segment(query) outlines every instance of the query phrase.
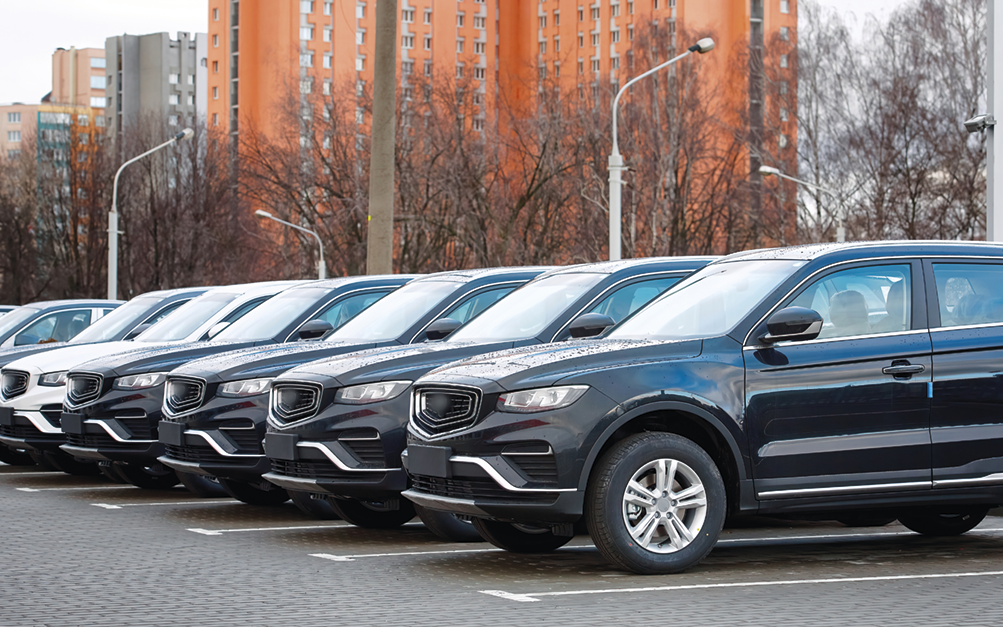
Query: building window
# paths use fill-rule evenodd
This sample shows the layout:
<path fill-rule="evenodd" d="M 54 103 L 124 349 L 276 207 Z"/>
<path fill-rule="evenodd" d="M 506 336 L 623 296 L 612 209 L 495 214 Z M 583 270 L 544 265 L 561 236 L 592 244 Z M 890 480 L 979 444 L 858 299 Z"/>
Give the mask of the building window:
<path fill-rule="evenodd" d="M 554 47 L 554 52 L 559 54 L 560 50 L 560 40 L 559 36 L 555 36 Z"/>
<path fill-rule="evenodd" d="M 91 57 L 90 60 L 90 68 L 99 68 L 101 69 L 106 68 L 106 61 L 104 57 Z"/>
<path fill-rule="evenodd" d="M 578 46 L 579 48 L 584 47 L 584 37 L 583 33 L 578 33 Z"/>
<path fill-rule="evenodd" d="M 425 60 L 424 63 L 424 75 L 427 76 L 432 76 L 432 62 L 429 60 Z"/>
<path fill-rule="evenodd" d="M 429 35 L 424 38 L 424 50 L 430 51 L 432 48 L 432 39 Z"/>
<path fill-rule="evenodd" d="M 300 80 L 300 94 L 308 94 L 312 93 L 312 82 L 311 78 L 306 80 Z"/>
<path fill-rule="evenodd" d="M 584 12 L 582 7 L 578 7 L 578 21 L 580 22 L 584 21 Z"/>
<path fill-rule="evenodd" d="M 194 82 L 195 77 L 192 73 L 187 76 L 187 84 L 190 85 L 194 85 L 195 81 Z"/>
<path fill-rule="evenodd" d="M 780 56 L 780 67 L 783 68 L 787 68 L 788 66 L 788 55 L 784 54 Z"/>
<path fill-rule="evenodd" d="M 789 0 L 780 0 L 780 12 L 783 14 L 789 14 L 790 10 L 790 4 Z"/>
<path fill-rule="evenodd" d="M 560 76 L 560 64 L 557 60 L 554 63 L 554 74 L 555 78 L 559 78 Z"/>
<path fill-rule="evenodd" d="M 591 34 L 591 38 L 592 46 L 594 47 L 598 47 L 600 43 L 600 34 L 598 33 L 593 33 Z"/>
<path fill-rule="evenodd" d="M 356 70 L 359 71 L 364 71 L 365 69 L 365 58 L 360 57 L 356 59 Z"/>
<path fill-rule="evenodd" d="M 21 131 L 8 131 L 7 135 L 8 137 L 8 142 L 21 142 Z"/>
<path fill-rule="evenodd" d="M 458 65 L 456 69 L 456 78 L 461 79 L 463 78 L 464 72 L 464 68 L 462 65 Z"/>
<path fill-rule="evenodd" d="M 214 126 L 218 126 L 219 124 L 219 120 L 218 113 L 213 113 L 212 118 L 213 127 Z"/>
<path fill-rule="evenodd" d="M 786 108 L 781 107 L 780 110 L 780 119 L 783 123 L 784 122 L 788 121 L 788 113 L 786 109 Z"/>
<path fill-rule="evenodd" d="M 788 92 L 788 83 L 785 81 L 783 81 L 779 83 L 779 93 L 782 95 L 786 95 Z"/>
<path fill-rule="evenodd" d="M 409 75 L 413 74 L 414 65 L 414 61 L 403 61 L 401 67 L 402 75 Z"/>
<path fill-rule="evenodd" d="M 300 40 L 313 40 L 314 30 L 313 26 L 308 26 L 306 27 L 300 27 Z"/>
<path fill-rule="evenodd" d="M 90 106 L 93 108 L 104 108 L 106 105 L 106 97 L 90 97 Z"/>
<path fill-rule="evenodd" d="M 464 40 L 458 38 L 457 43 L 456 50 L 458 54 L 462 54 L 464 51 Z"/>
<path fill-rule="evenodd" d="M 402 23 L 414 23 L 414 9 L 403 9 L 402 12 Z"/>
<path fill-rule="evenodd" d="M 474 16 L 474 27 L 478 29 L 486 29 L 486 21 L 484 17 L 480 16 Z"/>
<path fill-rule="evenodd" d="M 333 15 L 332 14 L 332 7 L 333 3 L 329 1 L 325 1 L 323 5 L 323 14 L 327 16 Z"/>
<path fill-rule="evenodd" d="M 219 36 L 215 34 L 212 37 L 213 48 L 214 47 L 219 47 Z"/>
<path fill-rule="evenodd" d="M 213 73 L 218 73 L 219 69 L 219 65 L 218 61 L 213 61 L 213 66 L 212 64 L 213 69 Z"/>
<path fill-rule="evenodd" d="M 219 97 L 219 88 L 217 87 L 213 87 L 212 90 L 213 99 L 218 101 Z"/>
<path fill-rule="evenodd" d="M 195 98 L 194 94 L 190 94 L 187 99 L 188 105 L 193 106 L 195 105 Z"/>
<path fill-rule="evenodd" d="M 628 14 L 633 16 L 634 12 L 634 4 L 633 0 L 628 0 L 627 7 L 628 5 Z"/>
<path fill-rule="evenodd" d="M 323 31 L 322 36 L 324 42 L 332 42 L 332 29 L 326 26 Z"/>
<path fill-rule="evenodd" d="M 457 14 L 457 27 L 463 27 L 464 25 L 465 14 L 461 12 Z"/>
<path fill-rule="evenodd" d="M 620 5 L 618 4 L 612 4 L 611 7 L 611 16 L 614 17 L 619 17 L 620 13 Z"/>
<path fill-rule="evenodd" d="M 578 74 L 580 75 L 584 73 L 584 62 L 581 58 L 578 61 Z"/>
<path fill-rule="evenodd" d="M 322 95 L 331 95 L 331 84 L 329 81 L 325 81 L 322 85 Z M 325 107 L 323 110 L 325 119 L 328 119 L 328 109 Z"/>
<path fill-rule="evenodd" d="M 429 25 L 431 24 L 432 20 L 432 12 L 429 8 L 424 11 L 424 24 Z"/>
<path fill-rule="evenodd" d="M 475 93 L 473 96 L 473 104 L 478 106 L 483 104 L 483 94 L 479 93 Z"/>
<path fill-rule="evenodd" d="M 619 57 L 612 57 L 611 60 L 611 65 L 612 69 L 619 69 L 620 64 L 619 63 Z"/>
<path fill-rule="evenodd" d="M 169 104 L 174 105 L 178 105 L 180 101 L 179 99 L 179 95 L 177 94 L 170 94 L 168 98 L 168 100 Z"/>
<path fill-rule="evenodd" d="M 543 41 L 539 42 L 539 54 L 541 55 L 545 55 L 547 51 L 547 43 L 546 41 Z"/>
<path fill-rule="evenodd" d="M 97 116 L 95 120 L 95 125 L 98 127 L 105 127 L 106 123 L 105 118 L 101 116 Z M 110 117 L 108 120 L 110 124 Z"/>
<path fill-rule="evenodd" d="M 484 120 L 480 118 L 474 118 L 472 124 L 473 130 L 478 131 L 482 131 L 484 127 Z"/>
<path fill-rule="evenodd" d="M 591 62 L 591 67 L 593 72 L 599 72 L 600 70 L 600 60 L 598 59 L 592 59 Z"/>
<path fill-rule="evenodd" d="M 300 66 L 308 68 L 313 67 L 313 52 L 308 52 L 300 55 Z"/>
<path fill-rule="evenodd" d="M 7 117 L 8 119 L 8 123 L 21 123 L 21 112 L 10 112 Z"/>
<path fill-rule="evenodd" d="M 475 79 L 480 80 L 484 80 L 485 76 L 485 68 L 481 67 L 475 67 Z"/>
<path fill-rule="evenodd" d="M 634 29 L 633 25 L 628 25 L 628 40 L 630 41 L 634 41 Z"/>
<path fill-rule="evenodd" d="M 365 19 L 366 15 L 366 5 L 357 5 L 356 10 L 356 15 L 357 19 Z"/>
<path fill-rule="evenodd" d="M 324 54 L 322 61 L 322 65 L 324 69 L 332 69 L 332 54 Z"/>
<path fill-rule="evenodd" d="M 312 0 L 301 0 L 300 4 L 301 6 L 301 13 L 312 13 L 314 9 L 314 4 Z"/>
<path fill-rule="evenodd" d="M 356 31 L 356 44 L 361 46 L 366 44 L 366 31 Z M 325 29 L 325 36 L 330 36 L 330 29 Z M 413 36 L 412 38 L 412 47 L 413 45 Z"/>
<path fill-rule="evenodd" d="M 785 41 L 789 41 L 789 28 L 785 26 L 781 27 L 780 28 L 780 38 Z"/>
<path fill-rule="evenodd" d="M 172 73 L 173 74 L 169 74 L 169 83 L 172 84 L 179 84 L 180 80 L 180 74 L 176 74 Z"/>
<path fill-rule="evenodd" d="M 219 9 L 217 8 L 212 9 L 213 21 L 219 21 Z"/>
<path fill-rule="evenodd" d="M 599 20 L 600 16 L 600 11 L 599 7 L 592 7 L 591 12 L 591 16 L 593 21 Z"/>
<path fill-rule="evenodd" d="M 616 43 L 620 41 L 620 31 L 618 30 L 612 30 L 611 33 L 612 42 Z"/>
<path fill-rule="evenodd" d="M 547 70 L 546 66 L 540 66 L 539 69 L 539 78 L 541 81 L 546 80 L 547 76 Z"/>
<path fill-rule="evenodd" d="M 547 18 L 544 14 L 544 16 L 539 16 L 538 20 L 540 29 L 543 29 L 547 27 Z"/>
<path fill-rule="evenodd" d="M 168 124 L 171 126 L 177 126 L 178 124 L 178 116 L 174 115 L 170 115 L 172 116 L 168 116 Z"/>
<path fill-rule="evenodd" d="M 485 42 L 474 42 L 475 49 L 474 50 L 475 54 L 482 54 L 482 55 L 486 53 L 486 46 Z"/>
<path fill-rule="evenodd" d="M 560 14 L 559 10 L 555 10 L 554 13 L 554 26 L 560 26 Z"/>
<path fill-rule="evenodd" d="M 788 140 L 787 135 L 783 134 L 782 133 L 779 137 L 778 145 L 779 143 L 779 148 L 785 148 L 788 144 Z"/>

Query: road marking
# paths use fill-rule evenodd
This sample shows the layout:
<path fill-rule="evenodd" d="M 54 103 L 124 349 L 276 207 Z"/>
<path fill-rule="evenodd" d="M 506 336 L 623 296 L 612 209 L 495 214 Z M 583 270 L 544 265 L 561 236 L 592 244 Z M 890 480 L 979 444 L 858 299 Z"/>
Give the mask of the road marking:
<path fill-rule="evenodd" d="M 341 522 L 327 525 L 296 526 L 282 527 L 246 528 L 224 529 L 215 529 L 190 528 L 186 530 L 204 535 L 213 536 L 217 536 L 228 533 L 270 531 L 277 531 L 315 529 L 361 528 L 346 522 Z M 422 526 L 420 522 L 402 524 L 403 527 Z"/>
<path fill-rule="evenodd" d="M 636 588 L 624 588 L 546 592 L 521 594 L 498 590 L 482 590 L 481 593 L 517 602 L 539 602 L 541 597 L 625 593 L 664 592 L 687 590 L 774 586 L 826 584 L 835 583 L 851 583 L 912 580 L 1003 576 L 1003 571 L 989 571 L 985 572 L 945 573 L 935 574 L 861 577 L 745 582 L 702 584 Z"/>
<path fill-rule="evenodd" d="M 134 486 L 128 485 L 118 485 L 114 486 L 104 486 L 82 487 L 69 487 L 47 488 L 34 488 L 24 487 L 14 488 L 15 490 L 25 492 L 58 491 L 91 490 L 104 490 L 139 489 Z"/>
<path fill-rule="evenodd" d="M 12 472 L 8 473 L 4 472 L 0 472 L 0 477 L 9 476 L 36 476 L 59 475 L 65 475 L 65 473 L 58 471 L 36 471 L 32 472 Z"/>
<path fill-rule="evenodd" d="M 125 507 L 150 506 L 190 505 L 197 505 L 212 504 L 212 505 L 237 503 L 236 499 L 229 499 L 225 500 L 208 500 L 198 501 L 176 502 L 146 503 L 129 503 L 119 504 L 97 503 L 91 503 L 92 506 L 112 510 L 121 509 Z"/>
<path fill-rule="evenodd" d="M 443 554 L 475 553 L 500 552 L 504 549 L 492 548 L 490 549 L 468 549 L 452 550 L 430 551 L 423 551 L 388 553 L 367 554 L 355 555 L 335 555 L 323 553 L 313 554 L 309 554 L 309 556 L 325 559 L 338 562 L 351 562 L 358 559 L 369 558 L 407 556 L 438 555 Z"/>

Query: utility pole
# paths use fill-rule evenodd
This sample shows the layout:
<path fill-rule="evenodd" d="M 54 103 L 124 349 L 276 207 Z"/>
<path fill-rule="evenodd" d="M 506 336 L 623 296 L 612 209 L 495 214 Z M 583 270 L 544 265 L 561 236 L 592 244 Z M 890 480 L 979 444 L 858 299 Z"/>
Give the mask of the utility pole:
<path fill-rule="evenodd" d="M 396 112 L 396 74 L 397 0 L 376 0 L 376 18 L 375 51 L 373 97 L 373 113 L 371 123 L 371 146 L 369 208 L 367 240 L 367 274 L 392 274 L 393 236 L 393 220 Z"/>
<path fill-rule="evenodd" d="M 988 5 L 987 25 L 988 29 L 987 108 L 989 115 L 998 118 L 1003 118 L 1003 61 L 997 58 L 997 52 L 1003 53 L 1003 42 L 996 42 L 997 37 L 1003 37 L 1003 6 L 996 6 L 995 0 L 989 0 Z M 995 197 L 997 193 L 1003 193 L 1003 147 L 1001 147 L 1000 154 L 996 154 L 995 137 L 999 123 L 987 127 L 987 241 L 1003 242 L 1003 202 L 997 203 Z"/>

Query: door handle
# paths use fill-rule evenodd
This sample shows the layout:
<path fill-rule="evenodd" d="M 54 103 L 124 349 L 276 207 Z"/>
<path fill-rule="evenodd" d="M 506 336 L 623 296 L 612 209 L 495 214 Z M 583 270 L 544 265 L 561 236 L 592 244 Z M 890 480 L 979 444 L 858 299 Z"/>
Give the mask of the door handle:
<path fill-rule="evenodd" d="M 906 377 L 923 372 L 926 368 L 924 366 L 919 364 L 914 365 L 907 363 L 902 364 L 897 364 L 883 368 L 882 370 L 883 374 L 896 376 L 897 377 L 902 376 Z"/>

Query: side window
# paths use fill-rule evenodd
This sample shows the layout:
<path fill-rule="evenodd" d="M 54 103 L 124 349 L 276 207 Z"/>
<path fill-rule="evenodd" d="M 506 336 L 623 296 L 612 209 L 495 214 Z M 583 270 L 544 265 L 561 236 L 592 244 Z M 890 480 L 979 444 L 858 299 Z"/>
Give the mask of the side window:
<path fill-rule="evenodd" d="M 337 301 L 329 305 L 327 309 L 316 315 L 311 319 L 320 319 L 329 322 L 334 329 L 338 329 L 347 322 L 386 295 L 389 291 L 371 292 L 348 297 Z"/>
<path fill-rule="evenodd" d="M 911 308 L 912 301 L 910 264 L 896 264 L 855 268 L 832 273 L 818 280 L 802 291 L 788 306 L 800 306 L 816 310 L 823 317 L 823 327 L 818 338 L 835 338 L 910 330 L 912 321 Z"/>
<path fill-rule="evenodd" d="M 942 327 L 981 324 L 1003 323 L 1003 299 L 1000 295 L 999 287 L 1003 282 L 1003 265 L 989 264 L 969 264 L 935 263 L 933 267 Z"/>
<path fill-rule="evenodd" d="M 101 317 L 107 315 L 113 311 L 115 310 L 111 308 L 104 308 L 102 309 L 101 310 Z"/>
<path fill-rule="evenodd" d="M 638 309 L 642 307 L 679 281 L 681 277 L 668 277 L 628 284 L 615 291 L 591 309 L 588 313 L 598 313 L 608 316 L 618 323 Z"/>
<path fill-rule="evenodd" d="M 507 286 L 504 287 L 477 293 L 458 304 L 441 316 L 451 318 L 461 323 L 465 323 L 477 316 L 483 311 L 518 287 L 519 286 Z"/>
<path fill-rule="evenodd" d="M 155 324 L 172 313 L 182 305 L 189 301 L 187 300 L 180 300 L 170 304 L 162 309 L 156 312 L 144 321 L 142 324 L 148 324 L 152 325 Z"/>
<path fill-rule="evenodd" d="M 92 311 L 88 309 L 63 311 L 41 317 L 15 336 L 14 346 L 42 343 L 68 341 L 88 327 L 91 321 Z"/>
<path fill-rule="evenodd" d="M 239 307 L 226 316 L 222 321 L 227 322 L 232 322 L 237 320 L 267 300 L 269 299 L 267 297 L 250 301 Z"/>

